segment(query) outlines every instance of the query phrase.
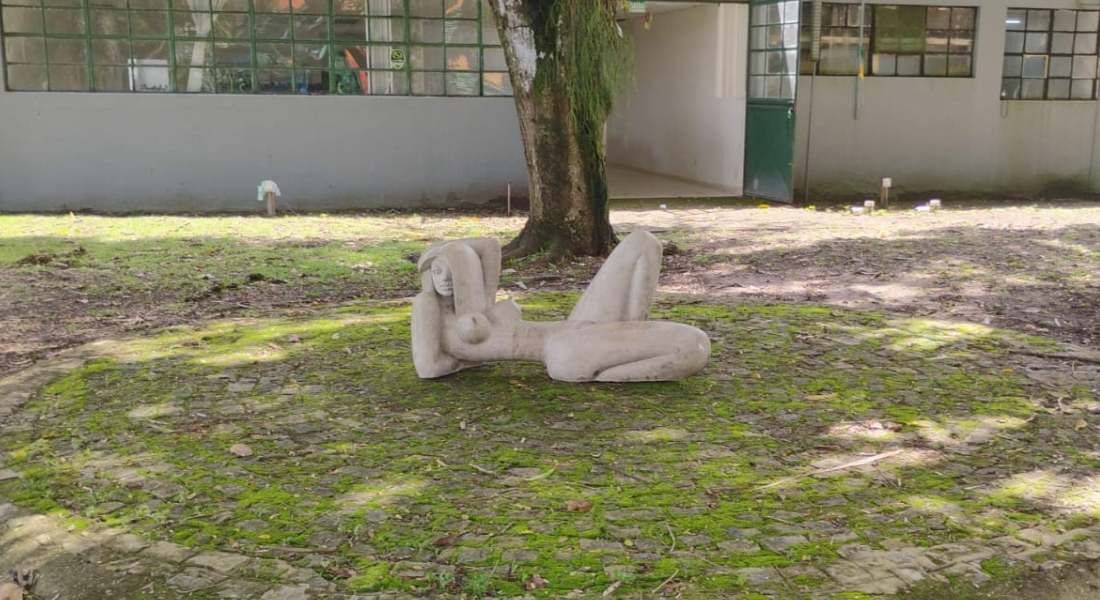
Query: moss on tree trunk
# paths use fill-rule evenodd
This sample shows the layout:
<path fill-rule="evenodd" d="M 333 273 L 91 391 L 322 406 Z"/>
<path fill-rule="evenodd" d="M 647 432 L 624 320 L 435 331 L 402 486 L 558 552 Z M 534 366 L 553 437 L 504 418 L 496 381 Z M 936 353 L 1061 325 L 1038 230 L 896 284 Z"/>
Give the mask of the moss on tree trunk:
<path fill-rule="evenodd" d="M 516 257 L 547 249 L 552 255 L 606 255 L 614 245 L 615 237 L 609 221 L 603 130 L 615 95 L 629 73 L 627 45 L 614 19 L 615 0 L 494 0 L 493 6 L 511 76 L 530 183 L 530 216 L 520 235 L 505 247 L 505 257 Z"/>

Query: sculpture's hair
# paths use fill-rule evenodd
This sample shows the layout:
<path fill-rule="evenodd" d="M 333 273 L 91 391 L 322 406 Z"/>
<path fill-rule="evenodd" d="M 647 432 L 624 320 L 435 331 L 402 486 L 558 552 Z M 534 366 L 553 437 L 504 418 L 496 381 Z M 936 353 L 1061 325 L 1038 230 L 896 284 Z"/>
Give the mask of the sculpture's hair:
<path fill-rule="evenodd" d="M 425 250 L 418 261 L 418 272 L 421 273 L 422 284 L 425 291 L 434 291 L 434 285 L 431 280 L 430 267 L 435 260 L 442 260 L 446 262 L 451 271 L 454 288 L 455 312 L 459 315 L 489 310 L 494 300 L 500 277 L 500 245 L 497 240 L 486 238 L 470 238 L 436 243 Z"/>

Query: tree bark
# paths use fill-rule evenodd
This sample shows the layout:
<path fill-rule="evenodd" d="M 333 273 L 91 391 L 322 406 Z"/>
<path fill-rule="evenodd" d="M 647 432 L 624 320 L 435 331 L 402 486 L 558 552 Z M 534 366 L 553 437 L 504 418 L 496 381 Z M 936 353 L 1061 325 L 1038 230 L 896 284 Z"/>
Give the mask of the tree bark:
<path fill-rule="evenodd" d="M 492 5 L 510 73 L 530 183 L 530 214 L 521 234 L 504 247 L 504 258 L 514 258 L 545 250 L 555 257 L 570 255 L 605 256 L 615 244 L 615 236 L 609 220 L 607 183 L 601 130 L 580 127 L 575 117 L 570 85 L 574 83 L 568 46 L 553 38 L 559 24 L 544 22 L 551 12 L 545 6 L 555 0 L 493 0 Z M 550 53 L 557 53 L 558 60 L 544 60 Z"/>

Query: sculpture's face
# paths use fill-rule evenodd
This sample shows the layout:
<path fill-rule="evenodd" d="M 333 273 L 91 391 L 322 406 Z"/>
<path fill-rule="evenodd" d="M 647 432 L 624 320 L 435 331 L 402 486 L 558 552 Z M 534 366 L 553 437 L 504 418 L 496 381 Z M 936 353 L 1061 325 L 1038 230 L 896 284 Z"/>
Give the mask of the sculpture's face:
<path fill-rule="evenodd" d="M 437 293 L 443 296 L 449 296 L 453 295 L 453 277 L 450 269 L 446 262 L 441 260 L 432 261 L 431 270 L 433 284 Z"/>

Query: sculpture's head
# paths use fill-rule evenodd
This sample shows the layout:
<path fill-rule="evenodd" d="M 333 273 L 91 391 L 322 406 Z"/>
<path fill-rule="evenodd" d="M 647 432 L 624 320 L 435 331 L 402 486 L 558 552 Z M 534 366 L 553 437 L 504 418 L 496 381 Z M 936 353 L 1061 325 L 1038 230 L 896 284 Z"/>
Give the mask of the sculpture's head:
<path fill-rule="evenodd" d="M 430 269 L 432 282 L 436 292 L 442 296 L 449 296 L 453 295 L 454 289 L 453 274 L 450 267 L 444 259 L 440 258 L 436 258 L 431 264 Z"/>
<path fill-rule="evenodd" d="M 425 291 L 433 291 L 441 296 L 448 297 L 454 295 L 454 273 L 444 254 L 445 244 L 438 244 L 430 247 L 423 253 L 418 262 L 418 269 L 422 276 L 422 286 Z"/>

